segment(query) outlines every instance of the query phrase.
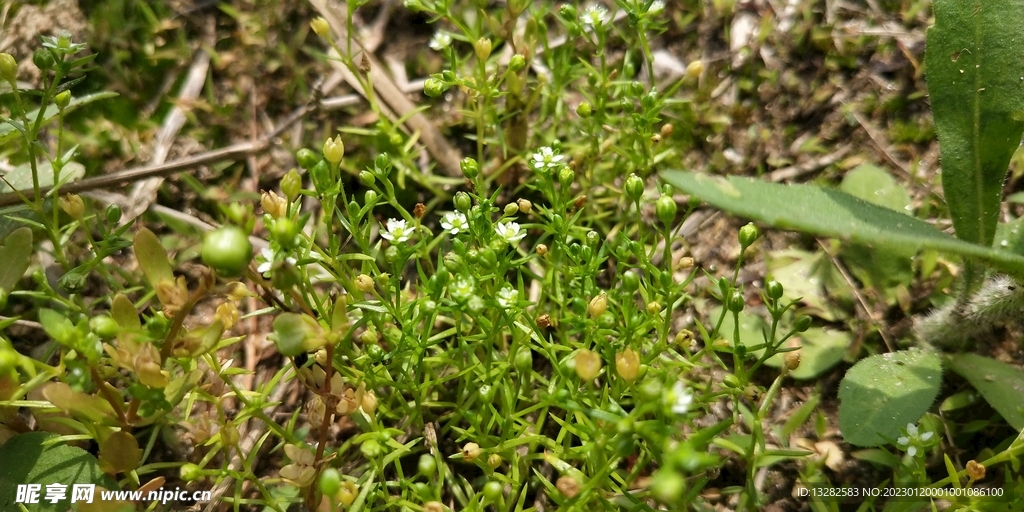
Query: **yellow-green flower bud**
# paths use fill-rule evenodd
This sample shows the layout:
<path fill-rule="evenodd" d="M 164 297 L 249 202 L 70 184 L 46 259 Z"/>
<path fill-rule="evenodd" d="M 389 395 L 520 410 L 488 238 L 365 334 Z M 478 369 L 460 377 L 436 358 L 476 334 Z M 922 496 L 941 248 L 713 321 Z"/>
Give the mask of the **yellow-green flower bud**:
<path fill-rule="evenodd" d="M 325 38 L 330 37 L 330 26 L 328 22 L 324 17 L 318 17 L 311 21 L 310 25 L 315 34 L 320 37 Z"/>
<path fill-rule="evenodd" d="M 645 187 L 643 179 L 635 174 L 630 174 L 627 178 L 624 185 L 624 190 L 628 198 L 635 203 L 639 201 L 643 195 Z"/>
<path fill-rule="evenodd" d="M 580 379 L 585 382 L 591 381 L 598 376 L 602 367 L 602 362 L 598 354 L 588 349 L 582 349 L 575 355 L 575 370 Z"/>
<path fill-rule="evenodd" d="M 703 72 L 705 67 L 704 63 L 700 60 L 691 61 L 687 66 L 684 75 L 684 79 L 689 80 L 696 80 Z"/>
<path fill-rule="evenodd" d="M 509 71 L 514 73 L 519 71 L 523 69 L 526 65 L 526 61 L 525 57 L 521 54 L 514 54 L 510 59 L 508 66 Z"/>
<path fill-rule="evenodd" d="M 302 179 L 298 172 L 294 169 L 292 169 L 280 180 L 280 187 L 282 192 L 289 201 L 293 201 L 300 195 L 302 184 Z"/>
<path fill-rule="evenodd" d="M 58 94 L 54 98 L 54 104 L 61 110 L 65 109 L 69 104 L 71 99 L 71 95 L 70 91 L 65 90 Z"/>
<path fill-rule="evenodd" d="M 59 203 L 62 210 L 74 219 L 79 220 L 82 218 L 84 211 L 84 203 L 81 197 L 77 194 L 69 193 L 59 199 Z"/>
<path fill-rule="evenodd" d="M 0 76 L 4 80 L 13 85 L 16 81 L 17 70 L 18 66 L 16 59 L 10 53 L 0 53 Z"/>
<path fill-rule="evenodd" d="M 276 219 L 284 218 L 287 214 L 288 201 L 286 199 L 279 196 L 273 191 L 264 191 L 261 196 L 261 206 L 265 213 Z"/>
<path fill-rule="evenodd" d="M 487 38 L 480 38 L 474 45 L 474 49 L 477 57 L 481 60 L 486 60 L 490 56 L 492 49 L 492 42 Z"/>
<path fill-rule="evenodd" d="M 592 298 L 588 306 L 588 314 L 595 319 L 604 314 L 607 309 L 607 297 L 605 293 L 602 293 Z"/>
<path fill-rule="evenodd" d="M 359 274 L 355 279 L 355 284 L 357 289 L 365 293 L 368 293 L 374 290 L 375 286 L 374 280 L 369 276 L 365 274 Z"/>
<path fill-rule="evenodd" d="M 474 159 L 470 157 L 465 157 L 460 163 L 460 167 L 464 175 L 469 179 L 475 179 L 479 174 L 479 166 L 478 162 Z"/>
<path fill-rule="evenodd" d="M 738 237 L 742 248 L 744 250 L 751 245 L 759 237 L 759 231 L 753 223 L 748 223 L 740 228 Z"/>
<path fill-rule="evenodd" d="M 677 206 L 673 198 L 667 194 L 663 194 L 658 199 L 656 203 L 655 209 L 657 217 L 664 225 L 669 226 L 674 221 L 677 210 Z"/>
<path fill-rule="evenodd" d="M 345 148 L 340 134 L 333 139 L 327 139 L 324 144 L 323 149 L 324 158 L 329 162 L 336 165 L 341 162 L 344 156 Z"/>
<path fill-rule="evenodd" d="M 508 203 L 504 208 L 504 216 L 513 216 L 519 212 L 519 208 L 518 204 L 514 203 Z"/>
<path fill-rule="evenodd" d="M 616 354 L 615 359 L 616 372 L 628 383 L 632 383 L 637 377 L 640 367 L 640 359 L 638 354 L 631 348 L 626 348 L 625 350 Z"/>

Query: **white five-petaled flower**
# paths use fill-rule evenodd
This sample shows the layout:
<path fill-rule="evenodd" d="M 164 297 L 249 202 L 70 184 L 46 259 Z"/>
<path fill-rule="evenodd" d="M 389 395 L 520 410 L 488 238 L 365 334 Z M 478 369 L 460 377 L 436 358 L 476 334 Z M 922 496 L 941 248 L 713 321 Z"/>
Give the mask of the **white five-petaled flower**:
<path fill-rule="evenodd" d="M 495 229 L 498 235 L 504 239 L 510 244 L 514 245 L 526 237 L 526 232 L 522 230 L 519 224 L 515 222 L 507 222 L 509 223 L 498 224 Z"/>
<path fill-rule="evenodd" d="M 392 243 L 400 243 L 408 241 L 413 231 L 407 227 L 407 220 L 389 219 L 386 224 L 387 225 L 386 232 L 382 233 L 381 236 Z"/>
<path fill-rule="evenodd" d="M 448 212 L 443 218 L 441 222 L 441 227 L 453 235 L 457 235 L 460 231 L 464 231 L 468 229 L 468 221 L 465 215 L 460 212 Z"/>
<path fill-rule="evenodd" d="M 907 436 L 902 436 L 897 439 L 897 444 L 906 447 L 906 453 L 912 457 L 916 455 L 918 446 L 930 440 L 934 433 L 929 431 L 921 434 L 917 426 L 911 423 L 908 423 L 906 429 Z"/>
<path fill-rule="evenodd" d="M 594 26 L 600 26 L 606 21 L 607 13 L 608 13 L 607 9 L 598 5 L 591 5 L 585 9 L 581 15 L 581 22 L 584 24 Z"/>
<path fill-rule="evenodd" d="M 452 45 L 452 36 L 446 31 L 442 30 L 438 30 L 428 43 L 430 48 L 436 51 L 443 51 Z"/>
<path fill-rule="evenodd" d="M 556 154 L 551 147 L 541 147 L 533 154 L 530 164 L 536 171 L 546 171 L 558 167 L 565 156 L 563 155 Z"/>
<path fill-rule="evenodd" d="M 475 286 L 473 278 L 468 276 L 459 276 L 451 286 L 450 291 L 453 298 L 460 302 L 465 301 L 473 297 Z"/>
<path fill-rule="evenodd" d="M 497 292 L 497 300 L 500 306 L 504 308 L 509 308 L 517 303 L 519 292 L 509 285 L 507 285 Z"/>
<path fill-rule="evenodd" d="M 256 258 L 259 263 L 256 271 L 264 276 L 264 277 L 269 278 L 269 273 L 273 266 L 275 255 L 274 251 L 266 247 L 260 250 L 260 254 Z M 297 262 L 296 258 L 288 257 L 284 261 L 294 266 Z M 319 254 L 313 253 L 310 255 L 319 259 Z"/>
<path fill-rule="evenodd" d="M 671 411 L 675 414 L 686 414 L 689 410 L 693 402 L 693 394 L 685 385 L 682 381 L 677 381 L 673 386 L 669 394 L 668 400 L 671 404 Z"/>

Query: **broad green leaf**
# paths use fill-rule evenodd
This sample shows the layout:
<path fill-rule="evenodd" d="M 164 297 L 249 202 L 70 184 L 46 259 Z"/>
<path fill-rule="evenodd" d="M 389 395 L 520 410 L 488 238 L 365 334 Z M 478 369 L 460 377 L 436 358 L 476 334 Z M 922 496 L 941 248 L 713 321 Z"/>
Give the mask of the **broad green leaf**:
<path fill-rule="evenodd" d="M 927 223 L 899 212 L 870 203 L 840 191 L 810 185 L 796 184 L 783 185 L 735 176 L 726 178 L 683 171 L 664 171 L 661 177 L 668 183 L 721 209 L 740 216 L 756 220 L 777 228 L 801 231 L 819 236 L 830 237 L 872 246 L 883 246 L 906 250 L 932 249 L 953 254 L 980 259 L 1009 274 L 1024 278 L 1024 256 L 1014 254 L 959 240 L 935 229 Z"/>
<path fill-rule="evenodd" d="M 43 443 L 56 435 L 44 432 L 30 432 L 15 436 L 0 447 L 0 460 L 5 461 L 0 467 L 0 510 L 11 511 L 20 510 L 16 502 L 18 484 L 40 484 L 41 488 L 39 504 L 29 505 L 29 510 L 44 512 L 65 512 L 71 508 L 71 490 L 75 484 L 94 484 L 110 490 L 118 489 L 116 482 L 101 471 L 95 458 L 83 449 L 62 444 L 47 445 Z M 43 499 L 47 484 L 59 484 L 68 486 L 64 500 L 52 503 Z M 97 489 L 92 501 L 99 501 Z"/>
<path fill-rule="evenodd" d="M 26 163 L 18 166 L 4 176 L 7 183 L 0 181 L 0 193 L 10 193 L 12 185 L 14 190 L 29 191 L 34 187 L 31 165 Z M 78 180 L 85 175 L 85 168 L 81 163 L 71 161 L 65 164 L 61 169 L 58 180 L 61 185 Z M 54 174 L 52 166 L 49 162 L 42 162 L 37 165 L 37 171 L 40 188 L 49 187 L 54 183 Z"/>
<path fill-rule="evenodd" d="M 946 356 L 946 362 L 953 371 L 965 378 L 1016 431 L 1024 430 L 1024 370 L 996 360 L 974 354 L 957 354 L 953 356 Z"/>
<path fill-rule="evenodd" d="M 912 202 L 909 194 L 904 187 L 893 178 L 890 173 L 879 167 L 868 164 L 863 164 L 846 173 L 840 186 L 840 190 L 869 202 L 894 210 L 910 214 Z"/>
<path fill-rule="evenodd" d="M 0 242 L 0 262 L 4 262 L 0 269 L 0 289 L 6 292 L 10 292 L 22 277 L 29 266 L 33 247 L 31 230 L 25 226 L 15 230 Z"/>
<path fill-rule="evenodd" d="M 1024 127 L 1024 37 L 1024 3 L 1017 0 L 935 0 L 934 5 L 935 25 L 928 30 L 925 63 L 928 90 L 940 146 L 943 189 L 951 214 L 957 237 L 963 240 L 987 246 L 992 244 L 1000 210 L 1001 194 L 1010 159 L 1020 143 Z"/>
<path fill-rule="evenodd" d="M 993 242 L 993 247 L 1000 250 L 1004 250 L 1018 254 L 1024 254 L 1024 216 L 1004 224 L 999 224 L 997 227 L 995 240 Z"/>
<path fill-rule="evenodd" d="M 785 347 L 796 346 L 801 347 L 799 353 L 801 358 L 799 366 L 788 375 L 793 378 L 803 380 L 814 378 L 829 370 L 842 360 L 847 349 L 853 341 L 851 333 L 839 330 L 812 328 L 786 341 Z M 766 364 L 776 368 L 781 368 L 784 363 L 785 354 L 778 354 L 767 360 Z"/>
<path fill-rule="evenodd" d="M 781 283 L 784 288 L 783 298 L 787 301 L 798 300 L 802 307 L 799 313 L 816 316 L 830 322 L 842 320 L 849 316 L 849 312 L 833 303 L 852 302 L 852 294 L 849 286 L 825 252 L 818 251 L 813 253 L 797 249 L 785 249 L 783 250 L 770 252 L 766 262 L 771 278 Z"/>
<path fill-rule="evenodd" d="M 895 287 L 909 285 L 914 277 L 911 261 L 916 252 L 914 249 L 872 248 L 857 244 L 844 244 L 841 252 L 843 260 L 857 279 L 866 286 L 872 287 L 885 295 L 888 302 L 895 302 Z M 864 200 L 900 212 L 907 213 L 911 212 L 911 199 L 909 193 L 885 170 L 869 164 L 863 164 L 853 169 L 844 176 L 839 189 Z"/>
<path fill-rule="evenodd" d="M 840 429 L 845 440 L 853 445 L 869 447 L 883 445 L 900 437 L 900 429 L 910 423 L 915 423 L 930 408 L 938 393 L 941 384 L 942 370 L 940 357 L 933 352 L 921 349 L 881 354 L 868 357 L 860 361 L 849 370 L 841 383 L 838 395 L 840 400 L 839 417 Z"/>
<path fill-rule="evenodd" d="M 71 101 L 64 111 L 65 115 L 82 106 L 100 100 L 115 97 L 118 95 L 112 92 L 101 92 L 79 97 L 72 97 Z M 18 137 L 22 136 L 20 131 L 13 125 L 10 122 L 0 123 L 0 146 L 5 145 Z M 44 114 L 43 126 L 57 119 L 59 111 L 55 105 L 49 105 Z M 38 115 L 38 108 L 28 113 L 26 117 L 34 121 Z"/>
<path fill-rule="evenodd" d="M 162 282 L 174 282 L 173 272 L 166 251 L 154 233 L 146 228 L 140 228 L 134 238 L 134 251 L 140 267 L 150 284 L 155 287 Z"/>

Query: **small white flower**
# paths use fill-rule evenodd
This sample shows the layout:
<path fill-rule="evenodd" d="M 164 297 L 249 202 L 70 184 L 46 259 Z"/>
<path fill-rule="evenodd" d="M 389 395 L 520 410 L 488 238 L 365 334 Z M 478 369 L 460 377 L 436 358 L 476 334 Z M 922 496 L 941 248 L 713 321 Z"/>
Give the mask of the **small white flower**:
<path fill-rule="evenodd" d="M 264 274 L 264 278 L 269 276 L 265 275 L 270 271 L 273 263 L 274 255 L 273 251 L 269 248 L 266 247 L 261 249 L 260 254 L 256 258 L 260 263 L 257 268 L 257 273 Z"/>
<path fill-rule="evenodd" d="M 483 300 L 479 295 L 474 295 L 467 301 L 467 306 L 471 312 L 478 313 L 483 310 L 485 305 Z"/>
<path fill-rule="evenodd" d="M 651 15 L 660 13 L 664 10 L 665 4 L 662 0 L 655 0 L 648 9 L 647 14 L 651 14 Z"/>
<path fill-rule="evenodd" d="M 607 9 L 598 5 L 591 5 L 584 10 L 581 16 L 581 22 L 586 25 L 599 26 L 603 24 L 606 20 L 608 11 Z"/>
<path fill-rule="evenodd" d="M 465 276 L 459 276 L 454 282 L 450 290 L 452 297 L 456 300 L 460 302 L 466 301 L 472 297 L 475 289 L 474 281 L 471 277 Z"/>
<path fill-rule="evenodd" d="M 399 243 L 406 242 L 410 237 L 412 233 L 412 230 L 408 228 L 406 220 L 390 219 L 387 222 L 387 230 L 380 236 L 393 243 Z"/>
<path fill-rule="evenodd" d="M 917 426 L 911 423 L 908 423 L 906 429 L 907 436 L 902 436 L 897 439 L 897 444 L 906 448 L 906 453 L 912 457 L 916 455 L 918 446 L 923 444 L 930 440 L 934 434 L 933 432 L 927 432 L 920 434 Z"/>
<path fill-rule="evenodd" d="M 260 263 L 257 268 L 257 272 L 261 274 L 266 278 L 270 278 L 270 271 L 272 268 L 275 261 L 275 254 L 273 250 L 265 247 L 260 250 L 260 254 L 255 258 Z M 285 260 L 289 265 L 297 265 L 297 259 L 290 257 L 285 258 Z"/>
<path fill-rule="evenodd" d="M 429 47 L 434 50 L 439 52 L 444 50 L 451 46 L 452 42 L 452 36 L 446 31 L 442 30 L 438 30 L 431 39 L 429 43 Z"/>
<path fill-rule="evenodd" d="M 677 381 L 673 386 L 669 394 L 669 401 L 671 404 L 671 411 L 675 414 L 686 414 L 689 410 L 692 404 L 694 398 L 692 392 L 688 389 L 682 381 Z"/>
<path fill-rule="evenodd" d="M 510 244 L 514 245 L 526 237 L 526 232 L 521 229 L 519 224 L 515 222 L 507 222 L 509 223 L 499 224 L 495 228 L 498 235 L 504 239 Z"/>
<path fill-rule="evenodd" d="M 517 303 L 519 292 L 515 289 L 508 285 L 507 285 L 497 292 L 497 300 L 500 306 L 504 308 L 509 308 Z"/>
<path fill-rule="evenodd" d="M 460 231 L 464 231 L 468 229 L 468 221 L 465 215 L 460 212 L 448 212 L 443 218 L 441 222 L 442 228 L 450 232 L 453 236 L 458 234 Z"/>
<path fill-rule="evenodd" d="M 540 147 L 532 156 L 530 164 L 536 171 L 544 171 L 558 167 L 564 158 L 564 155 L 557 155 L 551 147 Z"/>

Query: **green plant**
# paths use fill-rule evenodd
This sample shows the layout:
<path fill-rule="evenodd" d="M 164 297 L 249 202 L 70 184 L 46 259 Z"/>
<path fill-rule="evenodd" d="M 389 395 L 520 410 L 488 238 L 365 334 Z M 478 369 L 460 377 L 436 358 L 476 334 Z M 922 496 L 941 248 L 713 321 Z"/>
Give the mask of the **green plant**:
<path fill-rule="evenodd" d="M 774 226 L 871 246 L 880 253 L 910 255 L 925 249 L 963 256 L 965 260 L 957 298 L 916 323 L 915 335 L 921 347 L 902 352 L 866 357 L 849 370 L 840 388 L 840 424 L 846 441 L 861 446 L 895 445 L 905 425 L 915 423 L 931 407 L 939 391 L 943 366 L 965 377 L 1017 432 L 1024 430 L 1024 396 L 1019 393 L 1024 371 L 990 358 L 959 353 L 992 327 L 1019 317 L 1022 304 L 1021 280 L 1024 276 L 1024 257 L 1017 250 L 1021 239 L 1016 224 L 998 226 L 1002 187 L 1008 164 L 1024 133 L 1024 97 L 1019 93 L 1024 67 L 1019 58 L 1024 40 L 1004 23 L 1008 19 L 1024 20 L 1024 8 L 1011 2 L 968 3 L 952 1 L 935 1 L 935 26 L 929 30 L 926 58 L 928 85 L 942 157 L 942 184 L 956 234 L 955 238 L 908 214 L 873 204 L 841 191 L 809 185 L 778 185 L 737 177 L 714 177 L 679 171 L 664 171 L 661 176 L 669 183 L 724 210 Z M 1024 451 L 1024 436 L 1017 436 L 998 456 L 983 464 L 1015 459 Z M 968 470 L 950 467 L 950 477 L 939 484 L 959 483 Z M 1004 273 L 992 276 L 988 269 Z"/>

